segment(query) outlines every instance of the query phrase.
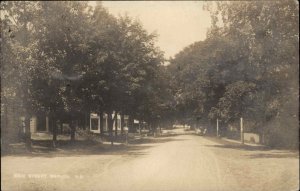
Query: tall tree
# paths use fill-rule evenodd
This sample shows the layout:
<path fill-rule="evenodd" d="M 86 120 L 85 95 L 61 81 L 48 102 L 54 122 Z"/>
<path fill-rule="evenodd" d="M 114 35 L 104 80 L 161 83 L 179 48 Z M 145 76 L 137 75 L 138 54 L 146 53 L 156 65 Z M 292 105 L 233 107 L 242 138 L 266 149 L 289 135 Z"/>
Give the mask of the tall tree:
<path fill-rule="evenodd" d="M 25 109 L 22 113 L 26 115 L 25 120 L 26 132 L 26 144 L 29 149 L 31 144 L 30 128 L 29 126 L 31 114 L 34 113 L 34 105 L 33 107 L 34 100 L 32 97 L 32 91 L 30 91 L 32 84 L 32 77 L 35 72 L 35 69 L 37 62 L 34 57 L 38 50 L 36 44 L 36 40 L 33 34 L 32 19 L 37 16 L 38 12 L 35 8 L 38 4 L 35 2 L 3 2 L 1 5 L 1 51 L 2 49 L 1 58 L 2 62 L 1 67 L 2 70 L 1 75 L 1 101 L 8 107 L 13 107 L 8 101 L 10 99 L 12 104 L 17 104 Z M 9 128 L 8 126 L 3 128 Z"/>

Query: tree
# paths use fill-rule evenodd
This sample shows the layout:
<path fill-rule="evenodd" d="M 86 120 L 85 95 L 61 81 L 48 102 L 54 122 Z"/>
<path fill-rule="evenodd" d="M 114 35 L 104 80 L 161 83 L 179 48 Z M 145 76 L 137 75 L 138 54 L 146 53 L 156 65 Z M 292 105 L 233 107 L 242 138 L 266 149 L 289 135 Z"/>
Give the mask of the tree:
<path fill-rule="evenodd" d="M 37 21 L 36 25 L 43 29 L 38 31 L 36 35 L 39 40 L 39 48 L 43 51 L 38 55 L 41 62 L 46 62 L 45 68 L 50 70 L 45 80 L 48 86 L 44 86 L 46 92 L 41 93 L 39 97 L 35 97 L 47 109 L 49 114 L 55 118 L 55 113 L 63 111 L 69 114 L 71 129 L 71 140 L 74 140 L 75 134 L 74 118 L 80 113 L 82 100 L 82 95 L 77 90 L 79 86 L 82 75 L 84 66 L 88 61 L 87 56 L 86 35 L 88 31 L 87 22 L 89 19 L 89 15 L 86 11 L 87 7 L 87 3 L 73 2 L 40 2 L 40 6 L 42 13 Z M 50 99 L 47 99 L 47 95 L 51 95 Z"/>
<path fill-rule="evenodd" d="M 6 100 L 12 100 L 12 103 L 16 103 L 23 109 L 22 114 L 26 114 L 25 119 L 26 134 L 25 138 L 26 142 L 26 146 L 30 149 L 31 145 L 30 127 L 29 126 L 31 113 L 34 113 L 34 100 L 32 97 L 32 91 L 30 91 L 32 84 L 32 77 L 35 72 L 35 69 L 37 62 L 34 58 L 34 56 L 37 52 L 36 40 L 33 35 L 32 19 L 39 13 L 35 9 L 37 2 L 31 2 L 27 3 L 23 2 L 3 2 L 1 5 L 1 18 L 1 25 L 2 29 L 1 38 L 1 48 L 2 52 L 1 57 L 2 61 L 1 84 L 1 97 L 7 107 L 13 107 Z M 3 127 L 7 129 L 11 127 Z"/>
<path fill-rule="evenodd" d="M 18 79 L 19 84 L 14 88 L 19 91 L 15 93 L 22 98 L 27 115 L 27 122 L 31 114 L 40 112 L 47 113 L 54 121 L 59 117 L 58 113 L 67 113 L 71 114 L 78 113 L 81 109 L 82 97 L 76 89 L 78 86 L 81 75 L 82 69 L 87 60 L 87 56 L 85 42 L 86 42 L 87 22 L 89 18 L 87 3 L 71 2 L 5 2 L 2 6 L 6 14 L 6 25 L 14 37 L 11 41 L 11 47 L 15 49 L 16 56 L 7 58 L 4 64 L 14 63 L 15 67 L 12 76 Z M 56 139 L 56 125 L 54 125 L 53 137 L 54 143 Z M 10 30 L 14 27 L 14 31 Z M 29 127 L 29 123 L 25 126 Z"/>
<path fill-rule="evenodd" d="M 226 35 L 233 40 L 240 39 L 244 40 L 243 46 L 248 49 L 248 60 L 247 64 L 252 68 L 251 74 L 258 88 L 256 96 L 256 105 L 264 105 L 259 109 L 263 119 L 255 119 L 261 121 L 262 126 L 266 126 L 269 128 L 262 131 L 268 131 L 272 144 L 296 145 L 297 141 L 294 135 L 297 131 L 297 107 L 295 104 L 298 100 L 298 66 L 299 56 L 298 52 L 299 48 L 299 7 L 294 1 L 276 1 L 274 2 L 268 2 L 220 3 L 217 10 L 221 13 L 224 25 L 223 30 L 221 35 Z M 248 10 L 241 13 L 240 10 Z M 288 142 L 286 137 L 290 137 Z"/>
<path fill-rule="evenodd" d="M 237 120 L 242 116 L 254 122 L 253 130 L 269 137 L 269 144 L 276 145 L 296 146 L 297 138 L 293 135 L 297 134 L 297 107 L 295 103 L 298 103 L 298 65 L 299 57 L 298 53 L 299 47 L 299 23 L 298 6 L 292 1 L 280 1 L 268 2 L 260 1 L 258 2 L 219 2 L 207 7 L 212 16 L 212 26 L 205 40 L 189 46 L 179 53 L 171 60 L 170 71 L 175 74 L 173 80 L 174 92 L 178 111 L 187 113 L 189 115 L 201 115 L 213 119 L 217 117 L 228 123 Z"/>

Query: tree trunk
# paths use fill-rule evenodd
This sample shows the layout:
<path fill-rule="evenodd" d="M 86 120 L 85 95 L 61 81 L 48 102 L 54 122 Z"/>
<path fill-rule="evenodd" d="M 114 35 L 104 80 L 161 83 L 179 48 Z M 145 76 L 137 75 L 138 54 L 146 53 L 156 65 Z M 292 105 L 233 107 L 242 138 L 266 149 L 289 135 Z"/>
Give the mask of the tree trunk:
<path fill-rule="evenodd" d="M 62 121 L 59 122 L 60 128 L 60 134 L 63 134 L 63 125 Z"/>
<path fill-rule="evenodd" d="M 161 135 L 162 131 L 161 126 L 161 124 L 159 124 L 159 130 L 160 130 L 159 134 Z"/>
<path fill-rule="evenodd" d="M 52 118 L 50 118 L 52 121 L 51 125 L 52 123 L 53 137 L 53 147 L 55 148 L 57 144 L 56 145 L 57 141 L 57 128 L 56 121 L 55 117 L 49 116 Z"/>
<path fill-rule="evenodd" d="M 141 136 L 142 131 L 141 133 L 141 120 L 139 120 L 139 133 Z"/>
<path fill-rule="evenodd" d="M 119 113 L 115 112 L 114 118 L 115 130 L 115 136 L 117 136 L 118 124 L 117 114 Z"/>
<path fill-rule="evenodd" d="M 262 126 L 262 127 L 259 134 L 260 135 L 259 140 L 260 138 L 260 144 L 265 144 L 265 139 L 264 126 Z"/>
<path fill-rule="evenodd" d="M 71 142 L 74 142 L 75 140 L 75 124 L 73 120 L 72 119 L 70 124 L 71 134 Z"/>
<path fill-rule="evenodd" d="M 129 114 L 128 125 L 128 132 L 133 132 L 134 131 L 135 133 L 134 128 L 134 120 L 132 116 L 130 115 Z"/>
<path fill-rule="evenodd" d="M 25 144 L 27 149 L 30 150 L 31 150 L 32 146 L 31 138 L 30 125 L 30 115 L 26 115 L 25 120 Z"/>
<path fill-rule="evenodd" d="M 153 136 L 156 137 L 157 129 L 157 122 L 155 120 L 153 123 Z"/>
<path fill-rule="evenodd" d="M 7 102 L 4 103 L 4 117 L 3 119 L 1 115 L 1 134 L 3 135 L 7 133 L 8 131 L 8 109 Z M 8 142 L 8 138 L 6 136 L 2 136 L 1 139 L 1 153 L 4 152 L 8 151 L 9 146 Z M 22 136 L 22 140 L 24 140 L 24 136 Z M 0 100 L 2 101 L 4 100 L 2 100 Z M 1 97 L 3 99 L 4 97 L 3 98 Z M 5 100 L 6 101 L 6 98 Z"/>
<path fill-rule="evenodd" d="M 107 117 L 108 121 L 109 135 L 110 135 L 111 145 L 113 145 L 113 125 L 112 112 L 108 112 L 108 119 Z"/>
<path fill-rule="evenodd" d="M 86 112 L 84 114 L 84 128 L 82 129 L 86 130 L 87 126 L 87 122 L 88 118 L 87 120 L 88 116 Z"/>
<path fill-rule="evenodd" d="M 125 124 L 124 115 L 122 112 L 121 117 L 121 132 L 122 136 L 124 133 L 124 124 L 125 126 L 124 122 Z"/>
<path fill-rule="evenodd" d="M 103 128 L 104 124 L 103 112 L 101 111 L 99 112 L 100 120 L 100 135 L 103 135 L 103 130 L 104 132 Z"/>

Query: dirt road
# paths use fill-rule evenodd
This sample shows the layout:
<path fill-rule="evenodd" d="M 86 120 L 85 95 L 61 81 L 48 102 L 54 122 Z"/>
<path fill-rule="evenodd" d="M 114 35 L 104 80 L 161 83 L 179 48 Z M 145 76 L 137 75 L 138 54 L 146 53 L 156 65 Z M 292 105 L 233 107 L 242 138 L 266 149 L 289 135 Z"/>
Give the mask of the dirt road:
<path fill-rule="evenodd" d="M 133 191 L 149 190 L 153 191 L 168 190 L 176 190 L 180 191 L 187 190 L 225 190 L 252 190 L 283 191 L 299 189 L 299 154 L 287 151 L 277 150 L 267 150 L 260 148 L 242 146 L 225 142 L 221 140 L 193 135 L 180 135 L 157 138 L 146 138 L 133 142 L 123 151 L 106 152 L 102 154 L 91 153 L 53 156 L 8 156 L 2 157 L 2 180 L 1 184 L 2 190 L 78 190 L 111 190 L 120 191 L 124 190 Z"/>

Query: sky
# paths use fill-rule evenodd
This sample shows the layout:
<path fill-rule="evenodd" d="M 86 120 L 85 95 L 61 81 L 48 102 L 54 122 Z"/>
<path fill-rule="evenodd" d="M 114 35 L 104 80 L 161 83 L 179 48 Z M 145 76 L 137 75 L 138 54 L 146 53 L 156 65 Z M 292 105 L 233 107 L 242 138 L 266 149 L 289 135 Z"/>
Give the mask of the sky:
<path fill-rule="evenodd" d="M 161 50 L 165 52 L 165 58 L 175 57 L 173 56 L 187 46 L 197 41 L 204 40 L 206 37 L 207 30 L 210 26 L 211 19 L 208 11 L 204 11 L 202 8 L 205 2 L 201 1 L 102 1 L 103 6 L 107 8 L 110 13 L 116 16 L 125 14 L 126 13 L 131 17 L 140 21 L 145 29 L 150 33 L 155 32 L 159 35 L 158 36 L 156 45 L 160 47 Z M 95 2 L 90 2 L 91 6 L 95 4 Z"/>

